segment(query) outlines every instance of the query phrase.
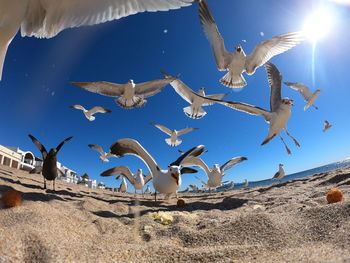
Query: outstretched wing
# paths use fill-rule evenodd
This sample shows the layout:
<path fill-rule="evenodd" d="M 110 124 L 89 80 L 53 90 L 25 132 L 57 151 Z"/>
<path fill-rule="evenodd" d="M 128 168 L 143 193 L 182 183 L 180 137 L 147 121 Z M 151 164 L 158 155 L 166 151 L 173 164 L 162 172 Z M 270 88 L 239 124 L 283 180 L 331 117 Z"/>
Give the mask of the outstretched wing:
<path fill-rule="evenodd" d="M 92 115 L 96 113 L 109 113 L 112 111 L 108 109 L 103 107 L 97 106 L 96 106 L 94 107 L 93 108 L 89 110 L 91 114 Z"/>
<path fill-rule="evenodd" d="M 195 176 L 195 178 L 199 180 L 204 186 L 207 186 L 207 183 L 206 183 L 199 178 L 200 177 Z"/>
<path fill-rule="evenodd" d="M 170 83 L 170 84 L 176 92 L 179 95 L 186 101 L 191 104 L 193 103 L 193 97 L 192 93 L 193 91 L 185 84 L 179 79 L 175 79 L 175 80 Z M 161 71 L 163 75 L 167 78 L 173 77 L 172 76 L 163 71 Z"/>
<path fill-rule="evenodd" d="M 70 108 L 78 109 L 83 111 L 86 112 L 87 111 L 83 106 L 79 105 L 71 105 Z"/>
<path fill-rule="evenodd" d="M 224 163 L 220 168 L 220 169 L 222 172 L 227 170 L 233 167 L 239 163 L 245 160 L 247 160 L 247 158 L 245 157 L 235 157 L 231 159 Z"/>
<path fill-rule="evenodd" d="M 269 62 L 268 61 L 265 65 L 265 67 L 266 71 L 270 89 L 270 108 L 271 112 L 272 112 L 276 111 L 279 107 L 281 103 L 281 84 L 282 76 L 279 71 L 275 65 Z"/>
<path fill-rule="evenodd" d="M 135 94 L 140 95 L 141 95 L 145 98 L 152 96 L 156 94 L 161 91 L 161 89 L 165 87 L 169 84 L 174 80 L 176 79 L 176 77 L 172 77 L 170 78 L 158 79 L 146 82 L 136 84 L 135 87 Z"/>
<path fill-rule="evenodd" d="M 43 160 L 45 160 L 47 156 L 47 151 L 43 145 L 33 136 L 29 134 L 28 136 L 30 137 L 33 142 L 39 149 L 42 154 Z"/>
<path fill-rule="evenodd" d="M 204 150 L 204 145 L 201 145 L 194 147 L 189 150 L 180 156 L 177 160 L 170 164 L 170 166 L 178 166 L 182 165 L 182 162 L 187 158 L 193 156 L 198 156 L 202 154 Z"/>
<path fill-rule="evenodd" d="M 118 97 L 122 95 L 123 95 L 125 88 L 127 84 L 118 84 L 104 81 L 100 81 L 98 82 L 69 82 L 72 84 L 88 91 L 106 96 L 114 97 Z"/>
<path fill-rule="evenodd" d="M 204 97 L 211 99 L 217 99 L 221 100 L 224 97 L 230 93 L 226 93 L 224 94 L 219 94 L 207 95 Z M 201 105 L 204 106 L 209 106 L 214 104 L 216 102 L 210 101 L 206 101 L 206 102 Z"/>
<path fill-rule="evenodd" d="M 284 82 L 284 84 L 285 84 L 291 88 L 295 90 L 299 91 L 306 101 L 309 101 L 312 96 L 312 94 L 307 86 L 301 83 Z"/>
<path fill-rule="evenodd" d="M 188 128 L 178 131 L 178 136 L 182 135 L 189 132 L 193 130 L 197 130 L 199 128 Z"/>
<path fill-rule="evenodd" d="M 56 147 L 56 151 L 59 152 L 59 151 L 63 145 L 71 139 L 74 137 L 72 136 L 67 138 L 63 141 Z"/>
<path fill-rule="evenodd" d="M 210 173 L 210 169 L 207 165 L 201 158 L 195 157 L 187 157 L 182 164 L 184 166 L 193 166 L 198 167 L 205 171 L 205 172 L 207 175 L 207 177 Z"/>
<path fill-rule="evenodd" d="M 135 180 L 129 168 L 125 166 L 119 166 L 107 170 L 100 174 L 100 176 L 106 177 L 107 176 L 117 175 L 121 175 L 127 178 L 132 185 L 134 185 L 135 181 Z"/>
<path fill-rule="evenodd" d="M 201 0 L 199 4 L 199 14 L 200 22 L 203 28 L 205 34 L 210 43 L 215 59 L 217 66 L 220 71 L 227 70 L 228 67 L 232 59 L 232 54 L 226 51 L 223 38 L 220 33 L 213 17 L 207 4 L 205 0 Z"/>
<path fill-rule="evenodd" d="M 150 124 L 156 127 L 162 131 L 170 136 L 171 136 L 172 132 L 171 130 L 166 127 L 165 126 L 153 123 Z"/>
<path fill-rule="evenodd" d="M 144 185 L 148 183 L 149 181 L 153 179 L 152 173 L 148 173 L 147 175 L 144 175 Z"/>
<path fill-rule="evenodd" d="M 93 149 L 97 151 L 102 155 L 106 154 L 105 153 L 102 148 L 102 147 L 98 145 L 88 144 L 88 148 L 89 146 L 92 150 Z"/>
<path fill-rule="evenodd" d="M 92 25 L 114 20 L 141 12 L 167 11 L 171 9 L 177 9 L 183 6 L 187 6 L 194 1 L 180 0 L 61 0 L 59 1 L 30 1 L 24 20 L 21 27 L 21 32 L 22 36 L 34 36 L 40 38 L 49 38 L 53 37 L 66 28 L 80 27 L 86 25 Z"/>
<path fill-rule="evenodd" d="M 141 159 L 147 166 L 149 170 L 152 174 L 156 174 L 160 169 L 158 165 L 154 159 L 142 146 L 138 141 L 132 139 L 126 138 L 117 141 L 110 146 L 110 152 L 118 157 L 122 157 L 125 155 L 133 155 Z"/>
<path fill-rule="evenodd" d="M 276 36 L 268 40 L 259 43 L 255 48 L 251 54 L 246 57 L 245 69 L 248 74 L 253 74 L 257 68 L 261 66 L 271 59 L 272 57 L 285 52 L 286 51 L 299 44 L 303 39 L 301 32 L 292 32 Z"/>

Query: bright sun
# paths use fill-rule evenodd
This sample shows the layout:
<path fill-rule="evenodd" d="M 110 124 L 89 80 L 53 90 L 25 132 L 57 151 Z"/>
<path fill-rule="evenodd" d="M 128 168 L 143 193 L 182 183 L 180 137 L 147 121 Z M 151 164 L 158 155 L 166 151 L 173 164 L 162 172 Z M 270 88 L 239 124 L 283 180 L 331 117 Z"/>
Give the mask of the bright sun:
<path fill-rule="evenodd" d="M 307 38 L 311 40 L 314 44 L 315 43 L 329 32 L 333 23 L 333 18 L 330 13 L 330 11 L 325 8 L 321 8 L 312 14 L 311 15 L 305 22 L 303 28 L 303 32 Z"/>

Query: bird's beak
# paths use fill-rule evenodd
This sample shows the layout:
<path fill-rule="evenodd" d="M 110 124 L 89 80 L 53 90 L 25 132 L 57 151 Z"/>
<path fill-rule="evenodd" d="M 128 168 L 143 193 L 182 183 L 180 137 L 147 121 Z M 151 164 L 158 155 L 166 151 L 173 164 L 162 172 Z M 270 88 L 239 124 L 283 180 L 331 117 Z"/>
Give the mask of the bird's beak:
<path fill-rule="evenodd" d="M 171 175 L 175 180 L 178 186 L 179 184 L 179 179 L 180 173 L 178 172 L 174 173 L 171 173 Z"/>

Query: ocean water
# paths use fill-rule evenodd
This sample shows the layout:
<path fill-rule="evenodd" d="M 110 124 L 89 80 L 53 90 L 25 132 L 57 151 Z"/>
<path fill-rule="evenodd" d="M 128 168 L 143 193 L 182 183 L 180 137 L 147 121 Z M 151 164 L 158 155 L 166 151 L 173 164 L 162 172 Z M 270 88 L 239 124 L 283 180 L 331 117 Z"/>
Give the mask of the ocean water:
<path fill-rule="evenodd" d="M 236 190 L 241 188 L 250 188 L 260 186 L 264 186 L 279 182 L 283 182 L 292 180 L 309 176 L 315 174 L 329 171 L 337 168 L 344 167 L 348 165 L 350 165 L 350 160 L 346 158 L 346 160 L 341 161 L 314 168 L 300 172 L 287 175 L 283 178 L 279 180 L 265 179 L 266 180 L 248 182 L 250 184 L 246 187 L 241 183 L 239 183 L 235 184 L 234 188 L 229 191 Z M 220 192 L 224 190 L 230 183 L 228 184 L 223 186 L 217 189 L 217 192 Z"/>

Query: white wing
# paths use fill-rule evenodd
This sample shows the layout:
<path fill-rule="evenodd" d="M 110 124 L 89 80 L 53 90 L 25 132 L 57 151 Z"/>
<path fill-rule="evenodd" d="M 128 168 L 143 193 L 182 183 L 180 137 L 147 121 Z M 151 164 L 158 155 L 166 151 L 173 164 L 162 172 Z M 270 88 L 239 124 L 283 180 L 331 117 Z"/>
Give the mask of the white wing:
<path fill-rule="evenodd" d="M 197 130 L 199 128 L 188 128 L 178 131 L 178 136 L 182 135 L 189 132 L 193 130 Z"/>
<path fill-rule="evenodd" d="M 88 111 L 82 106 L 80 105 L 71 105 L 70 108 L 78 109 L 83 111 L 86 112 Z"/>
<path fill-rule="evenodd" d="M 206 183 L 199 178 L 200 177 L 195 176 L 195 178 L 199 180 L 204 186 L 207 186 L 207 183 Z"/>
<path fill-rule="evenodd" d="M 125 155 L 133 155 L 141 159 L 147 166 L 149 170 L 152 174 L 157 174 L 160 170 L 159 166 L 158 165 L 154 159 L 142 146 L 138 141 L 131 139 L 126 138 L 117 141 L 110 146 L 110 152 L 118 157 L 122 157 Z"/>
<path fill-rule="evenodd" d="M 121 175 L 127 178 L 132 185 L 134 185 L 135 181 L 135 180 L 129 168 L 125 166 L 119 166 L 107 170 L 100 174 L 100 176 L 104 176 L 102 177 L 108 176 L 117 175 L 115 174 Z"/>
<path fill-rule="evenodd" d="M 201 24 L 203 28 L 205 34 L 210 43 L 215 59 L 218 69 L 222 71 L 227 69 L 232 59 L 232 54 L 226 51 L 223 39 L 218 29 L 214 19 L 205 0 L 201 0 L 199 4 L 199 15 Z"/>
<path fill-rule="evenodd" d="M 245 157 L 235 157 L 231 159 L 224 163 L 220 168 L 220 169 L 222 172 L 227 170 L 233 167 L 239 163 L 245 160 L 247 160 L 247 158 Z"/>
<path fill-rule="evenodd" d="M 193 94 L 192 96 L 193 90 L 191 89 L 180 80 L 178 79 L 173 80 L 170 84 L 179 95 L 185 100 L 189 103 L 192 104 L 193 102 Z M 162 73 L 166 78 L 170 78 L 171 76 L 165 72 L 163 70 Z"/>
<path fill-rule="evenodd" d="M 205 171 L 205 172 L 207 175 L 207 177 L 210 173 L 210 169 L 209 168 L 203 160 L 197 157 L 187 157 L 182 163 L 183 166 L 193 166 L 198 167 Z"/>
<path fill-rule="evenodd" d="M 229 93 L 224 93 L 226 94 L 218 94 L 208 95 L 204 96 L 207 98 L 216 99 L 221 99 Z M 206 102 L 201 105 L 204 106 L 209 106 L 214 104 L 216 102 L 210 101 L 206 101 Z"/>
<path fill-rule="evenodd" d="M 135 87 L 135 94 L 140 95 L 141 95 L 145 98 L 152 96 L 156 94 L 161 91 L 161 89 L 165 87 L 174 80 L 177 78 L 174 77 L 170 78 L 158 79 L 146 82 L 136 84 Z"/>
<path fill-rule="evenodd" d="M 307 86 L 301 83 L 284 82 L 284 84 L 285 84 L 291 88 L 295 90 L 299 91 L 306 101 L 309 101 L 312 96 L 312 94 Z"/>
<path fill-rule="evenodd" d="M 90 114 L 92 115 L 96 113 L 110 113 L 111 111 L 109 109 L 98 106 L 97 106 L 93 107 L 93 108 L 89 110 Z"/>
<path fill-rule="evenodd" d="M 164 126 L 158 124 L 152 123 L 150 124 L 156 127 L 162 131 L 170 136 L 171 136 L 172 132 L 171 130 Z"/>
<path fill-rule="evenodd" d="M 117 19 L 141 12 L 150 11 L 165 11 L 190 5 L 190 1 L 176 0 L 38 0 L 29 2 L 28 8 L 23 22 L 21 26 L 21 32 L 22 36 L 33 36 L 41 38 L 48 38 L 53 37 L 63 30 L 67 28 L 79 27 L 85 25 L 93 25 Z"/>
<path fill-rule="evenodd" d="M 298 44 L 303 40 L 301 32 L 290 32 L 292 33 L 281 34 L 283 35 L 276 36 L 270 39 L 259 43 L 255 48 L 251 54 L 246 57 L 245 69 L 248 74 L 253 74 L 257 68 L 261 66 L 271 59 L 272 57 L 282 53 L 290 49 Z"/>
<path fill-rule="evenodd" d="M 109 82 L 101 81 L 97 82 L 70 82 L 70 83 L 88 91 L 95 93 L 96 93 L 107 96 L 116 97 L 123 95 L 125 88 L 126 84 L 117 84 Z"/>
<path fill-rule="evenodd" d="M 146 184 L 151 180 L 153 179 L 152 173 L 148 173 L 147 175 L 144 175 L 144 184 Z"/>
<path fill-rule="evenodd" d="M 102 148 L 102 147 L 98 145 L 88 144 L 89 147 L 97 151 L 102 155 L 106 154 L 105 153 Z"/>

